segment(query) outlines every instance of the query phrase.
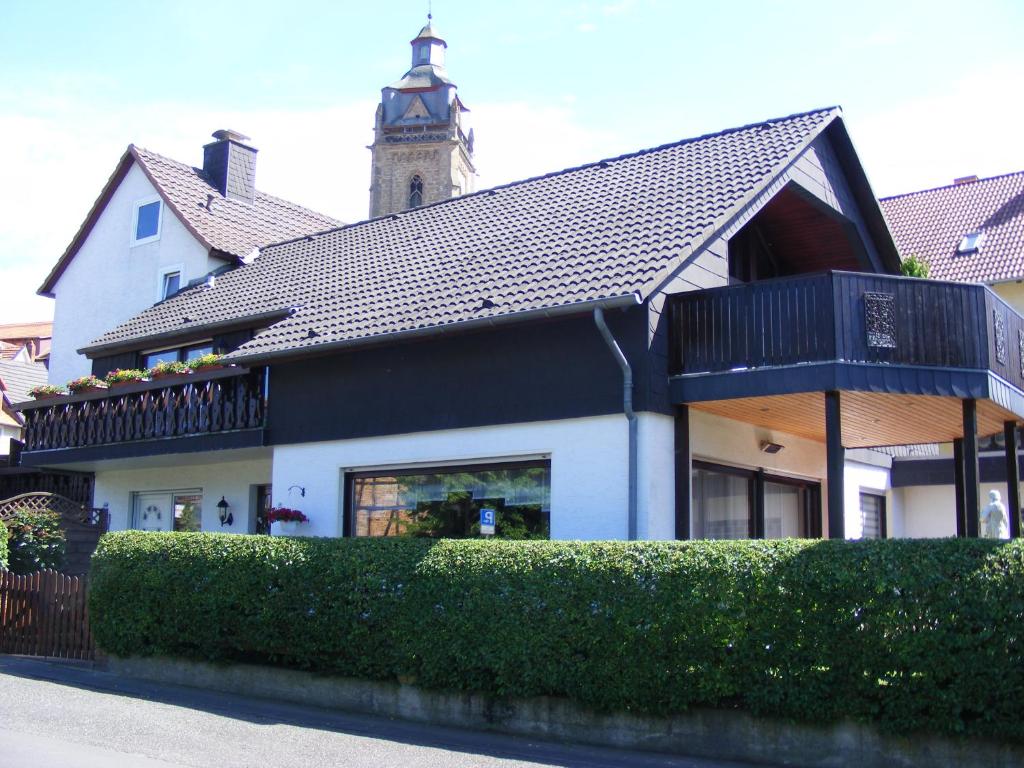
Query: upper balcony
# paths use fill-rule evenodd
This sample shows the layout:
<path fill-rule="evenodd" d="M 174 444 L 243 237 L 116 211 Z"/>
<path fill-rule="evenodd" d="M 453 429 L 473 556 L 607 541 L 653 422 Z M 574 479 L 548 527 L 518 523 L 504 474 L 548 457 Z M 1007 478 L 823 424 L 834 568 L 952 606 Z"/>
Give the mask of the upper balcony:
<path fill-rule="evenodd" d="M 161 454 L 263 446 L 267 410 L 265 369 L 228 368 L 205 373 L 118 386 L 96 392 L 26 402 L 18 406 L 25 419 L 21 464 L 29 466 L 53 465 Z"/>
<path fill-rule="evenodd" d="M 849 447 L 941 441 L 963 435 L 958 400 L 977 399 L 980 434 L 1001 432 L 1005 421 L 1024 418 L 1024 318 L 985 286 L 876 274 L 829 272 L 727 286 L 677 295 L 670 300 L 672 400 L 769 427 L 785 429 L 817 439 L 823 439 L 823 407 L 816 398 L 796 394 L 842 391 L 851 416 L 848 424 L 844 415 L 844 443 Z"/>

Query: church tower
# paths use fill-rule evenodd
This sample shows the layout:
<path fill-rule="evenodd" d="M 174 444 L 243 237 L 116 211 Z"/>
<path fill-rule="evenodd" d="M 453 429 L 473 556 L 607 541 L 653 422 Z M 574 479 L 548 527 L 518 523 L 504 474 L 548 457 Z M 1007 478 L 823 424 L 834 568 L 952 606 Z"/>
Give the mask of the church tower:
<path fill-rule="evenodd" d="M 381 101 L 376 112 L 370 188 L 370 218 L 376 217 L 473 192 L 475 186 L 475 168 L 473 164 L 473 131 L 464 134 L 462 112 L 468 112 L 456 93 L 456 86 L 448 77 L 444 64 L 446 43 L 435 31 L 428 15 L 428 22 L 411 42 L 412 52 L 411 67 L 399 81 L 382 89 Z"/>

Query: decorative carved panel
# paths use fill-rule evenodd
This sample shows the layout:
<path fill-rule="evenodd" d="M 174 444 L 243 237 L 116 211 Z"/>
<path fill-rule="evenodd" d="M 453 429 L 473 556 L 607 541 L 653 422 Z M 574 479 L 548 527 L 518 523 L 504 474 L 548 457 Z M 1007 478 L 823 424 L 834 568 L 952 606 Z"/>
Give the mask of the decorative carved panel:
<path fill-rule="evenodd" d="M 997 309 L 993 309 L 993 321 L 995 352 L 996 361 L 1005 366 L 1007 359 L 1007 345 L 1005 325 L 1005 320 L 1002 313 Z"/>
<path fill-rule="evenodd" d="M 865 327 L 868 347 L 894 349 L 897 345 L 896 340 L 895 306 L 895 295 L 887 293 L 864 292 Z"/>

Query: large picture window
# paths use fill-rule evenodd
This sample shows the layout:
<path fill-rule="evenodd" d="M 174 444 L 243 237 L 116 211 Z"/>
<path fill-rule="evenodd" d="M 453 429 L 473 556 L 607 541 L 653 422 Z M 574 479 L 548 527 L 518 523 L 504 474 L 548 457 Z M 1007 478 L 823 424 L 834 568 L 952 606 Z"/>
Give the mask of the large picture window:
<path fill-rule="evenodd" d="M 764 472 L 696 461 L 693 465 L 693 493 L 691 537 L 701 539 L 800 538 L 820 536 L 820 484 L 811 482 L 768 474 Z"/>
<path fill-rule="evenodd" d="M 404 536 L 438 538 L 463 538 L 480 536 L 480 509 L 489 508 L 495 510 L 497 538 L 520 539 L 545 539 L 550 537 L 550 461 L 538 461 L 389 471 L 350 473 L 346 475 L 346 533 L 357 536 Z"/>

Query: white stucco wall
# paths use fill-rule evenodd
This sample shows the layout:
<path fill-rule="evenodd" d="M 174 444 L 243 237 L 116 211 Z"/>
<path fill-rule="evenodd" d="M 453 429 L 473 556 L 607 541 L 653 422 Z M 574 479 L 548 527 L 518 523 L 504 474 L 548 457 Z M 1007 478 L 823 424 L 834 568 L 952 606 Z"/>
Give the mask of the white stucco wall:
<path fill-rule="evenodd" d="M 955 499 L 954 485 L 915 486 L 896 489 L 902 505 L 905 536 L 911 538 L 956 537 Z M 989 491 L 995 490 L 999 491 L 1005 504 L 1006 495 L 1006 483 L 980 483 L 980 502 L 982 506 L 987 505 Z M 1024 482 L 1021 486 L 1024 495 Z"/>
<path fill-rule="evenodd" d="M 301 509 L 311 518 L 304 535 L 336 536 L 342 534 L 342 472 L 447 462 L 457 463 L 548 456 L 551 462 L 551 536 L 556 539 L 624 539 L 627 534 L 627 448 L 628 428 L 623 415 L 597 417 L 451 430 L 275 447 L 273 463 L 274 502 Z M 639 529 L 641 537 L 671 538 L 673 534 L 672 418 L 641 413 L 639 428 L 639 453 L 642 470 L 638 473 Z M 294 485 L 306 488 L 305 498 L 296 490 L 287 490 Z"/>
<path fill-rule="evenodd" d="M 201 527 L 203 531 L 239 533 L 252 532 L 251 486 L 269 483 L 271 478 L 271 459 L 223 461 L 213 454 L 199 454 L 188 458 L 175 457 L 175 462 L 183 462 L 176 466 L 104 471 L 98 469 L 95 474 L 94 503 L 98 506 L 108 505 L 111 516 L 111 530 L 123 530 L 131 527 L 132 494 L 136 492 L 157 491 L 200 490 L 203 495 Z M 216 504 L 223 496 L 229 504 L 235 521 L 232 526 L 220 526 Z"/>
<path fill-rule="evenodd" d="M 903 536 L 903 524 L 900 498 L 891 492 L 890 473 L 891 460 L 883 455 L 861 450 L 852 450 L 847 452 L 847 460 L 844 466 L 844 524 L 846 538 L 853 539 L 861 538 L 863 525 L 860 509 L 860 495 L 861 491 L 876 493 L 885 497 L 887 538 L 898 538 Z"/>
<path fill-rule="evenodd" d="M 90 361 L 75 351 L 158 300 L 161 269 L 180 267 L 182 274 L 181 285 L 204 275 L 224 262 L 210 258 L 207 251 L 166 207 L 162 206 L 160 239 L 131 248 L 133 205 L 138 200 L 154 197 L 157 193 L 137 164 L 133 164 L 112 197 L 87 238 L 56 284 L 53 335 L 48 381 L 59 385 L 92 371 Z"/>

